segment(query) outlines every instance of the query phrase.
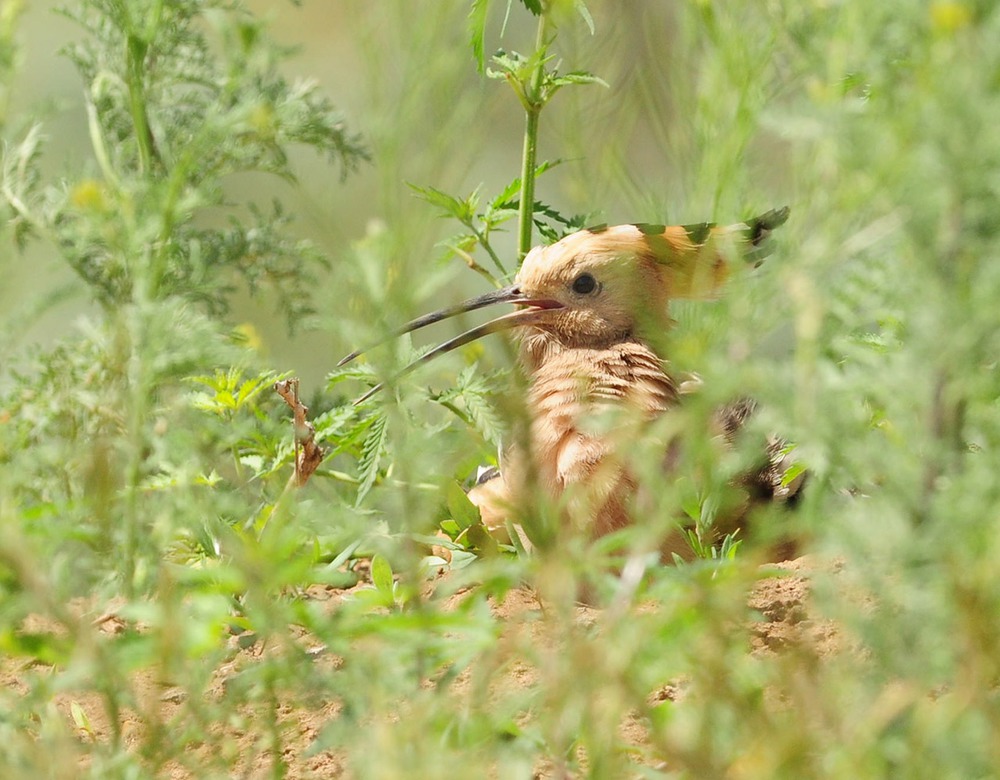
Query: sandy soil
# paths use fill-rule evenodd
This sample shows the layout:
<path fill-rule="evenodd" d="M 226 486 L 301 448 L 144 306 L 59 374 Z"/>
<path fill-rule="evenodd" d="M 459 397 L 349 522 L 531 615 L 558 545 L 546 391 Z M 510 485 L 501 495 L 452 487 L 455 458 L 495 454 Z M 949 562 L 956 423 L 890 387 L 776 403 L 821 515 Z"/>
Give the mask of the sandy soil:
<path fill-rule="evenodd" d="M 802 558 L 776 565 L 785 576 L 761 578 L 749 596 L 748 605 L 762 616 L 751 627 L 751 652 L 759 654 L 781 653 L 785 648 L 806 646 L 819 657 L 840 651 L 843 641 L 834 624 L 810 616 L 808 572 L 817 564 Z M 290 778 L 331 778 L 346 775 L 344 758 L 328 751 L 311 756 L 308 750 L 325 724 L 337 715 L 337 705 L 332 704 L 316 709 L 279 706 L 279 718 L 285 727 L 282 754 Z M 223 760 L 232 755 L 239 767 L 239 776 L 251 778 L 270 776 L 271 758 L 268 746 L 259 744 L 259 732 L 246 727 L 254 715 L 249 712 L 243 724 L 238 717 L 224 727 L 224 733 L 207 734 L 201 746 L 194 749 Z M 76 690 L 72 694 L 56 693 L 52 702 L 65 719 L 67 741 L 106 742 L 114 732 L 99 693 Z M 511 590 L 501 604 L 492 604 L 493 613 L 508 629 L 500 642 L 546 642 L 544 621 L 527 619 L 541 608 L 536 594 L 528 588 Z M 140 709 L 158 711 L 157 723 L 168 723 L 181 712 L 186 694 L 183 689 L 165 684 L 150 670 L 137 674 L 132 682 Z M 227 681 L 241 668 L 253 663 L 262 651 L 258 645 L 239 650 L 237 637 L 233 637 L 233 659 L 216 670 L 207 695 L 220 696 Z M 149 722 L 131 709 L 123 708 L 118 721 L 126 746 L 139 749 Z M 30 668 L 17 660 L 0 660 L 0 683 L 9 690 L 24 695 L 27 691 L 23 678 Z M 528 687 L 536 683 L 539 671 L 526 664 L 515 661 L 507 666 L 499 685 Z M 646 737 L 646 724 L 636 716 L 619 725 L 624 742 L 641 746 Z M 684 680 L 676 680 L 651 693 L 650 703 L 684 700 Z M 197 777 L 198 756 L 194 754 L 186 767 L 176 763 L 164 767 L 161 775 L 176 780 Z M 102 635 L 121 634 L 126 625 L 111 611 L 96 619 Z M 332 610 L 347 591 L 317 589 L 308 596 L 330 602 Z M 30 631 L 53 630 L 50 621 L 29 616 L 22 629 Z M 593 607 L 579 606 L 576 618 L 582 622 L 592 621 L 596 616 Z M 68 766 L 53 770 L 51 777 L 72 777 L 80 768 Z M 460 697 L 468 686 L 467 674 L 453 682 L 454 693 Z M 83 618 L 93 619 L 83 602 L 72 607 Z M 317 663 L 339 663 L 336 659 L 317 654 Z M 308 646 L 309 640 L 304 631 L 297 639 Z M 457 603 L 465 594 L 450 597 Z"/>

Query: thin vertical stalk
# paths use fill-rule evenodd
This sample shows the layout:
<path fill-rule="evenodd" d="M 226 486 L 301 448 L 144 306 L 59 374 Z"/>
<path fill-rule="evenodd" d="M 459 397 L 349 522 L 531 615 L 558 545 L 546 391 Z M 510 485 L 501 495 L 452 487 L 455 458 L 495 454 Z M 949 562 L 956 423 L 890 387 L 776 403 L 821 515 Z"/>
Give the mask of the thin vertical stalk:
<path fill-rule="evenodd" d="M 523 151 L 519 213 L 518 264 L 522 261 L 532 246 L 534 190 L 534 175 L 537 145 L 537 135 L 539 120 L 539 111 L 534 107 L 526 113 L 526 125 Z"/>
<path fill-rule="evenodd" d="M 537 151 L 537 140 L 540 114 L 544 104 L 541 93 L 544 76 L 546 39 L 548 23 L 547 16 L 544 12 L 540 14 L 536 36 L 535 55 L 538 59 L 530 83 L 525 102 L 526 120 L 521 172 L 521 184 L 519 210 L 519 225 L 518 258 L 519 263 L 531 249 L 532 241 L 535 175 Z"/>
<path fill-rule="evenodd" d="M 127 20 L 126 57 L 126 76 L 129 95 L 129 108 L 134 127 L 138 151 L 139 173 L 149 175 L 157 159 L 155 142 L 148 119 L 146 93 L 146 59 L 149 48 L 149 42 L 153 40 L 162 19 L 164 3 L 160 0 L 146 10 L 142 25 L 137 24 L 127 3 L 118 2 L 118 10 Z"/>
<path fill-rule="evenodd" d="M 139 500 L 145 459 L 146 436 L 145 429 L 148 410 L 148 387 L 145 348 L 147 350 L 145 320 L 147 310 L 146 285 L 140 280 L 137 293 L 138 300 L 122 312 L 124 328 L 127 334 L 130 352 L 126 369 L 128 414 L 128 457 L 126 471 L 124 514 L 123 589 L 127 598 L 133 598 L 136 589 L 137 559 L 139 552 L 139 538 L 142 510 Z"/>
<path fill-rule="evenodd" d="M 144 84 L 145 74 L 145 59 L 149 44 L 133 35 L 129 35 L 127 46 L 127 70 L 130 113 L 135 129 L 135 135 L 137 144 L 139 169 L 140 174 L 150 174 L 155 157 L 153 139 L 146 112 L 146 104 Z"/>
<path fill-rule="evenodd" d="M 132 265 L 132 302 L 122 311 L 130 352 L 127 366 L 129 453 L 126 471 L 124 533 L 123 589 L 127 597 L 132 598 L 136 591 L 142 515 L 140 493 L 144 470 L 147 440 L 146 427 L 150 404 L 151 381 L 148 354 L 149 349 L 147 324 L 151 305 L 158 295 L 165 240 L 160 240 L 159 247 L 145 246 L 137 255 L 139 262 Z M 132 10 L 126 3 L 119 3 L 119 11 L 127 18 L 126 69 L 130 115 L 133 123 L 138 154 L 138 174 L 152 180 L 157 174 L 158 154 L 148 115 L 146 87 L 147 73 L 147 58 L 151 41 L 155 40 L 163 15 L 163 1 L 157 0 L 143 14 L 133 18 L 128 12 Z"/>

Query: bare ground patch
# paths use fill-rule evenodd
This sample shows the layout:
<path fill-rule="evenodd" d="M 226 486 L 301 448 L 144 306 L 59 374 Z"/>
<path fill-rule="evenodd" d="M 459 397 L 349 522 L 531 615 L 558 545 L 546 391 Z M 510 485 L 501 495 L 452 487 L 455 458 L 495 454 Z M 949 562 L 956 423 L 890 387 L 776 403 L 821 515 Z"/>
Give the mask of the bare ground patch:
<path fill-rule="evenodd" d="M 113 705 L 106 691 L 97 690 L 85 680 L 58 681 L 57 669 L 7 658 L 0 662 L 0 684 L 13 696 L 39 695 L 38 677 L 49 677 L 54 682 L 48 703 L 61 714 L 63 755 L 78 758 L 54 767 L 53 777 L 70 777 L 104 748 L 110 750 L 117 744 L 141 755 L 158 776 L 179 780 L 218 773 L 220 767 L 231 767 L 236 777 L 272 777 L 277 760 L 283 765 L 285 776 L 298 780 L 350 776 L 349 762 L 338 751 L 316 750 L 317 739 L 340 715 L 339 701 L 302 703 L 300 695 L 285 697 L 280 688 L 254 701 L 243 701 L 223 720 L 214 717 L 229 685 L 267 656 L 290 651 L 269 643 L 242 644 L 239 635 L 229 639 L 229 650 L 206 678 L 208 682 L 198 694 L 172 684 L 166 671 L 145 668 L 128 675 L 130 691 Z M 490 600 L 490 610 L 499 628 L 494 649 L 484 658 L 447 681 L 446 694 L 458 702 L 482 697 L 507 707 L 514 693 L 531 690 L 553 674 L 565 625 L 550 619 L 537 594 L 528 587 L 511 589 L 502 600 Z M 810 602 L 810 574 L 818 564 L 806 557 L 769 567 L 771 576 L 762 577 L 748 594 L 747 604 L 759 618 L 749 624 L 750 654 L 779 654 L 792 647 L 820 658 L 842 651 L 845 639 L 834 623 L 816 616 Z M 82 600 L 70 606 L 76 616 L 95 625 L 97 641 L 117 641 L 127 628 L 113 608 L 98 615 Z M 640 758 L 649 755 L 649 722 L 641 712 L 632 712 L 616 726 L 620 742 Z M 688 681 L 671 678 L 647 693 L 648 708 L 666 705 L 683 709 Z M 293 639 L 294 646 L 334 672 L 342 662 L 302 629 Z M 366 583 L 348 589 L 314 588 L 304 595 L 332 612 Z M 584 631 L 601 618 L 601 610 L 578 605 L 572 619 Z M 59 625 L 42 617 L 29 615 L 21 629 L 30 632 L 65 631 Z M 545 762 L 535 767 L 537 777 L 563 775 L 565 768 Z M 444 610 L 455 609 L 471 592 L 462 590 L 441 602 Z M 260 728 L 267 717 L 276 720 L 274 729 Z M 516 717 L 524 724 L 535 715 L 525 711 Z M 657 605 L 643 604 L 638 610 L 655 610 Z M 162 746 L 150 753 L 150 744 Z"/>

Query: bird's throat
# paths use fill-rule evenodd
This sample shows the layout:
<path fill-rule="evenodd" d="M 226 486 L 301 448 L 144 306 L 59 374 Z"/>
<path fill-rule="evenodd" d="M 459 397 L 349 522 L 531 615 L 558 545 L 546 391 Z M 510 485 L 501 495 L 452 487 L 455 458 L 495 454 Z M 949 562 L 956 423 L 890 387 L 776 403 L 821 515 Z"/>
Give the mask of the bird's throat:
<path fill-rule="evenodd" d="M 678 394 L 676 384 L 655 352 L 643 343 L 629 339 L 603 349 L 565 347 L 548 345 L 525 356 L 524 363 L 530 379 L 529 403 L 534 417 L 554 414 L 574 416 L 595 411 L 592 407 L 610 404 L 621 404 L 632 408 L 642 417 L 654 417 L 676 404 Z"/>
<path fill-rule="evenodd" d="M 654 418 L 676 404 L 678 396 L 676 385 L 665 369 L 663 362 L 647 345 L 635 340 L 622 341 L 603 349 L 566 347 L 562 345 L 532 343 L 526 340 L 521 348 L 534 350 L 523 356 L 530 382 L 528 400 L 532 446 L 542 478 L 556 489 L 565 484 L 564 464 L 570 451 L 576 451 L 592 439 L 595 426 L 601 416 L 618 415 L 632 423 L 642 423 Z M 594 452 L 594 458 L 602 458 L 609 453 Z"/>

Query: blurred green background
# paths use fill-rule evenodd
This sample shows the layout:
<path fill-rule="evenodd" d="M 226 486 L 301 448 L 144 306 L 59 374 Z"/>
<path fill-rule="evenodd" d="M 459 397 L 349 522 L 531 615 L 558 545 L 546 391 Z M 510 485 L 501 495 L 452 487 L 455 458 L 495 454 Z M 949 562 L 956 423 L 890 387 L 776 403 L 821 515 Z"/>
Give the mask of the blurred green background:
<path fill-rule="evenodd" d="M 300 50 L 283 68 L 290 77 L 314 79 L 370 147 L 373 158 L 344 186 L 337 170 L 305 152 L 292 150 L 298 186 L 266 176 L 242 175 L 226 185 L 237 191 L 251 190 L 261 203 L 279 195 L 296 217 L 295 232 L 316 242 L 334 264 L 323 280 L 324 328 L 290 338 L 282 321 L 241 293 L 230 316 L 233 323 L 251 323 L 276 367 L 292 369 L 314 388 L 339 356 L 364 335 L 349 329 L 357 315 L 379 317 L 386 325 L 401 321 L 433 302 L 459 299 L 483 284 L 454 260 L 442 267 L 437 241 L 453 232 L 411 193 L 406 182 L 464 193 L 482 184 L 487 194 L 504 186 L 519 171 L 523 122 L 516 100 L 503 84 L 477 75 L 466 33 L 469 5 L 458 0 L 419 2 L 340 0 L 333 2 L 249 2 L 246 7 L 270 22 L 275 39 Z M 567 214 L 592 213 L 594 222 L 734 220 L 788 201 L 785 150 L 776 135 L 733 124 L 727 99 L 712 105 L 710 75 L 695 70 L 696 45 L 679 34 L 677 9 L 670 3 L 593 3 L 594 36 L 577 20 L 566 20 L 556 49 L 569 70 L 591 70 L 610 85 L 566 90 L 549 106 L 542 121 L 539 160 L 560 158 L 567 161 L 540 181 L 537 196 Z M 59 50 L 83 34 L 75 24 L 53 11 L 60 3 L 30 0 L 20 24 L 23 64 L 10 98 L 10 117 L 40 116 L 49 142 L 43 169 L 56 178 L 91 155 L 79 75 Z M 0 305 L 9 315 L 8 350 L 34 342 L 44 343 L 74 327 L 77 317 L 91 310 L 84 291 L 45 243 L 34 242 L 24 254 L 8 258 Z M 492 11 L 486 48 L 530 49 L 535 24 L 528 14 L 512 13 L 506 21 L 502 2 Z M 391 248 L 391 271 L 379 268 L 365 281 L 345 258 L 351 244 L 372 233 L 385 234 Z M 753 181 L 752 196 L 735 185 L 719 193 L 718 179 L 737 170 L 743 181 Z M 512 231 L 496 243 L 513 260 L 515 243 Z M 702 107 L 697 130 L 682 119 L 697 107 Z M 377 311 L 380 299 L 394 301 L 397 311 Z M 39 306 L 53 297 L 61 300 L 56 307 Z M 411 303 L 410 311 L 398 311 L 400 300 Z"/>

